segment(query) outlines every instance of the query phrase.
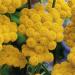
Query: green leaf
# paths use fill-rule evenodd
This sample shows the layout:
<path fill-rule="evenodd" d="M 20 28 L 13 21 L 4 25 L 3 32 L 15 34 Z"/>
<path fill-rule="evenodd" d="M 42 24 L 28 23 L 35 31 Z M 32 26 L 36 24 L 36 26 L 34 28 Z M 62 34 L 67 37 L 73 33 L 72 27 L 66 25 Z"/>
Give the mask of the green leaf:
<path fill-rule="evenodd" d="M 19 23 L 19 16 L 18 16 L 14 14 L 10 14 L 10 17 L 11 21 L 15 22 L 18 26 Z M 18 14 L 17 12 L 16 14 Z"/>
<path fill-rule="evenodd" d="M 63 46 L 62 47 L 62 43 L 58 43 L 56 49 L 54 51 L 54 64 L 58 62 L 56 61 L 59 61 L 64 58 L 64 50 L 65 50 Z"/>
<path fill-rule="evenodd" d="M 22 44 L 26 42 L 27 38 L 27 37 L 20 33 L 18 33 L 18 38 L 17 42 L 20 44 Z"/>
<path fill-rule="evenodd" d="M 36 73 L 40 73 L 41 69 L 41 64 L 40 63 L 35 67 L 35 71 Z"/>
<path fill-rule="evenodd" d="M 4 65 L 0 70 L 0 75 L 9 75 L 10 69 L 10 67 L 6 65 Z"/>
<path fill-rule="evenodd" d="M 42 66 L 44 70 L 45 74 L 43 75 L 50 75 L 50 73 L 46 67 L 44 67 L 46 66 L 42 64 Z"/>
<path fill-rule="evenodd" d="M 34 75 L 35 71 L 35 67 L 31 65 L 28 65 L 27 70 L 29 73 L 29 74 Z"/>

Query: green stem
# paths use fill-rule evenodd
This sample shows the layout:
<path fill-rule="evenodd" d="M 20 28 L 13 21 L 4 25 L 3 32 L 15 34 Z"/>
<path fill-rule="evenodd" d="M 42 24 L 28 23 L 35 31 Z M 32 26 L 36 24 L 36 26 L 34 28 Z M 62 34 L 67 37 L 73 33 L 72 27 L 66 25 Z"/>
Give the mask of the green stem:
<path fill-rule="evenodd" d="M 40 3 L 43 3 L 41 2 L 43 1 L 39 0 Z"/>
<path fill-rule="evenodd" d="M 53 0 L 52 8 L 56 7 L 55 6 L 56 0 Z"/>
<path fill-rule="evenodd" d="M 46 73 L 48 73 L 50 75 L 50 73 L 43 64 L 41 64 Z"/>
<path fill-rule="evenodd" d="M 31 0 L 28 0 L 28 8 L 31 9 Z"/>

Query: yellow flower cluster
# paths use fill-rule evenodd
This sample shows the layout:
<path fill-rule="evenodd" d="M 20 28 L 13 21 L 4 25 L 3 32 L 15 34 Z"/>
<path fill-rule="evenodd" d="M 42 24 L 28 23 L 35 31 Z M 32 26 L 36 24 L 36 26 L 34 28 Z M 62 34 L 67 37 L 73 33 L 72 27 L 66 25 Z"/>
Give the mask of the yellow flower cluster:
<path fill-rule="evenodd" d="M 68 4 L 71 9 L 72 17 L 72 22 L 73 20 L 75 24 L 75 0 L 68 0 Z"/>
<path fill-rule="evenodd" d="M 75 75 L 75 69 L 69 62 L 65 61 L 65 62 L 60 63 L 62 64 L 56 64 L 53 69 L 52 72 L 52 74 L 50 75 Z"/>
<path fill-rule="evenodd" d="M 53 69 L 52 71 L 52 75 L 75 75 L 75 47 L 74 47 L 72 48 L 71 48 L 70 52 L 67 57 L 67 61 L 63 62 L 60 64 L 56 64 Z"/>
<path fill-rule="evenodd" d="M 67 45 L 72 48 L 73 47 L 75 46 L 75 11 L 73 10 L 72 12 L 71 23 L 66 26 L 64 32 L 64 37 L 65 35 L 64 39 Z"/>
<path fill-rule="evenodd" d="M 3 49 L 4 50 L 0 51 L 0 66 L 5 65 L 3 64 L 8 64 L 6 65 L 17 67 L 24 68 L 26 64 L 26 61 L 23 55 L 22 56 L 22 52 L 21 54 L 18 49 L 11 45 L 3 45 Z"/>
<path fill-rule="evenodd" d="M 42 17 L 42 15 L 46 17 L 46 21 L 47 19 L 48 21 L 53 19 L 53 22 L 55 22 L 59 24 L 60 25 L 62 25 L 63 21 L 63 20 L 60 15 L 59 11 L 56 9 L 51 7 L 49 12 L 48 10 L 47 12 L 47 6 L 45 7 L 44 5 L 37 3 L 34 5 L 34 9 L 36 9 L 39 13 L 41 15 Z M 45 14 L 44 13 L 44 9 L 46 13 L 49 13 L 49 15 Z M 50 8 L 50 3 L 49 6 Z M 51 1 L 52 1 L 53 0 L 51 0 Z M 48 7 L 48 9 L 49 9 L 49 8 Z M 55 12 L 56 12 L 56 13 L 55 14 Z M 49 16 L 50 16 L 50 17 L 49 18 Z M 43 21 L 44 21 L 44 20 L 43 19 Z"/>
<path fill-rule="evenodd" d="M 29 64 L 33 65 L 34 66 L 38 65 L 39 63 L 48 62 L 52 62 L 54 58 L 52 53 L 47 52 L 39 54 L 40 53 L 36 53 L 36 51 L 34 51 L 31 47 L 30 49 L 27 45 L 23 45 L 22 48 L 22 54 L 26 57 L 30 57 L 29 60 Z M 39 52 L 40 52 L 40 51 L 39 50 Z"/>
<path fill-rule="evenodd" d="M 71 63 L 74 68 L 75 66 L 75 47 L 74 47 L 72 48 L 71 49 L 71 50 L 67 57 L 67 60 Z"/>
<path fill-rule="evenodd" d="M 10 21 L 10 20 L 7 16 L 3 15 L 0 15 L 0 51 L 2 48 L 2 44 L 5 43 L 12 42 L 16 41 L 17 37 L 17 27 L 16 23 Z"/>
<path fill-rule="evenodd" d="M 1 14 L 10 13 L 14 13 L 16 9 L 22 6 L 22 4 L 26 3 L 28 1 L 26 0 L 0 0 L 0 12 Z"/>
<path fill-rule="evenodd" d="M 71 8 L 75 6 L 75 0 L 68 0 L 68 4 Z"/>
<path fill-rule="evenodd" d="M 65 43 L 66 41 L 66 45 L 67 45 L 72 48 L 73 47 L 75 46 L 75 26 L 72 22 L 72 24 L 69 24 L 69 25 L 65 27 L 64 38 Z"/>
<path fill-rule="evenodd" d="M 26 45 L 22 48 L 22 53 L 26 56 L 30 56 L 29 62 L 33 65 L 37 65 L 39 63 L 44 62 L 46 62 L 44 61 L 49 62 L 53 60 L 53 56 L 50 52 L 49 54 L 49 49 L 50 51 L 55 49 L 57 45 L 57 42 L 61 42 L 62 41 L 64 37 L 63 32 L 64 30 L 62 26 L 63 20 L 60 18 L 59 22 L 54 20 L 57 20 L 53 18 L 55 17 L 51 16 L 51 14 L 45 11 L 44 7 L 40 4 L 39 3 L 40 8 L 40 10 L 38 6 L 36 5 L 38 5 L 37 3 L 33 9 L 29 9 L 25 8 L 21 11 L 20 22 L 20 24 L 18 28 L 18 32 L 23 34 L 28 37 L 26 41 Z M 56 11 L 52 12 L 55 13 L 55 12 Z M 44 56 L 44 60 L 43 58 Z"/>
<path fill-rule="evenodd" d="M 55 9 L 58 11 L 56 12 L 56 10 L 54 14 L 55 14 L 56 16 L 57 12 L 59 12 L 59 13 L 62 19 L 63 18 L 71 17 L 71 9 L 68 4 L 65 0 L 56 0 L 55 6 L 56 7 L 52 8 L 53 0 L 48 0 L 48 4 L 47 4 L 46 8 L 49 12 L 53 12 L 51 11 Z"/>
<path fill-rule="evenodd" d="M 26 8 L 21 11 L 20 24 L 18 28 L 18 32 L 19 32 L 27 36 L 28 38 L 26 42 L 26 43 L 29 48 L 33 48 L 37 53 L 41 52 L 39 53 L 49 50 L 54 50 L 56 47 L 57 42 L 61 42 L 62 41 L 64 37 L 63 32 L 64 30 L 61 24 L 62 23 L 59 23 L 55 22 L 52 16 L 48 13 L 44 11 L 41 13 L 42 12 L 35 10 L 37 9 L 28 9 Z"/>

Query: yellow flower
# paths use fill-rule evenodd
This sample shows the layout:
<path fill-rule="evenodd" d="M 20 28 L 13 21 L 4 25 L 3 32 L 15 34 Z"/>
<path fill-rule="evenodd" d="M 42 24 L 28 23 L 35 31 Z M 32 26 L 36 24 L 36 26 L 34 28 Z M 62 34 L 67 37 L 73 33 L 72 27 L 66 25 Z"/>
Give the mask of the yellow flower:
<path fill-rule="evenodd" d="M 7 13 L 8 10 L 6 6 L 2 5 L 0 5 L 0 13 Z"/>
<path fill-rule="evenodd" d="M 34 23 L 34 24 L 33 28 L 38 31 L 40 31 L 38 30 L 42 27 L 42 23 L 41 22 L 38 22 Z"/>
<path fill-rule="evenodd" d="M 22 15 L 20 16 L 24 15 L 28 15 L 29 11 L 29 9 L 28 8 L 23 8 L 25 9 L 22 9 L 20 14 Z"/>
<path fill-rule="evenodd" d="M 56 33 L 60 32 L 64 32 L 64 30 L 63 26 L 59 25 L 60 24 L 55 23 L 53 27 L 53 31 L 58 32 Z"/>
<path fill-rule="evenodd" d="M 17 9 L 13 6 L 9 5 L 8 9 L 8 13 L 14 13 L 16 10 Z"/>
<path fill-rule="evenodd" d="M 0 44 L 0 51 L 3 49 L 2 44 Z"/>
<path fill-rule="evenodd" d="M 0 0 L 0 6 L 2 2 L 2 1 L 3 0 Z"/>
<path fill-rule="evenodd" d="M 72 22 L 75 23 L 75 19 L 74 14 L 71 19 Z"/>
<path fill-rule="evenodd" d="M 29 9 L 28 17 L 29 15 L 29 17 L 33 14 L 34 14 L 38 12 L 34 9 Z"/>
<path fill-rule="evenodd" d="M 40 36 L 44 36 L 48 35 L 49 31 L 48 29 L 42 26 L 39 30 L 38 32 L 42 35 Z"/>
<path fill-rule="evenodd" d="M 38 42 L 39 42 L 41 37 L 42 37 L 40 33 L 39 32 L 35 32 L 33 38 Z"/>
<path fill-rule="evenodd" d="M 50 14 L 51 13 L 52 15 L 55 15 L 53 17 L 55 17 L 57 19 L 58 18 L 58 15 L 59 15 L 61 18 L 65 19 L 66 17 L 71 17 L 71 10 L 70 7 L 68 6 L 68 3 L 65 0 L 58 0 L 56 1 L 55 8 L 52 8 L 53 0 L 52 1 L 48 1 L 48 4 L 47 5 L 46 8 Z M 59 14 L 57 15 L 57 14 Z M 72 5 L 71 5 L 72 6 Z M 56 13 L 55 13 L 56 12 Z"/>
<path fill-rule="evenodd" d="M 59 11 L 61 11 L 61 5 L 58 3 L 56 3 L 56 7 L 55 8 Z"/>
<path fill-rule="evenodd" d="M 32 14 L 30 17 L 30 18 L 33 22 L 37 22 L 41 21 L 41 19 L 40 15 L 35 13 L 36 14 Z"/>
<path fill-rule="evenodd" d="M 51 30 L 52 31 L 49 31 L 48 35 L 47 33 L 47 38 L 51 41 L 55 40 L 56 38 L 56 32 L 55 32 Z"/>
<path fill-rule="evenodd" d="M 3 36 L 2 40 L 1 38 L 1 43 L 7 43 L 11 41 L 11 37 L 11 36 L 16 38 L 16 36 L 15 35 L 13 36 L 14 35 L 9 33 L 13 33 L 16 34 L 17 36 L 16 32 L 17 34 L 17 26 L 15 22 L 11 22 L 9 17 L 8 17 L 5 15 L 0 15 L 0 32 L 1 36 Z M 15 41 L 15 39 L 13 37 L 12 40 Z M 13 40 L 13 39 L 14 39 L 14 40 Z"/>
<path fill-rule="evenodd" d="M 2 26 L 3 25 L 0 25 L 0 33 L 1 35 L 3 31 Z"/>
<path fill-rule="evenodd" d="M 5 15 L 0 15 L 0 22 L 1 24 L 5 24 L 6 25 L 10 23 L 10 18 Z"/>
<path fill-rule="evenodd" d="M 35 9 L 38 11 L 44 11 L 45 7 L 41 4 L 40 3 L 36 3 L 34 6 L 34 10 Z"/>
<path fill-rule="evenodd" d="M 11 5 L 12 1 L 13 0 L 1 0 L 3 5 L 7 6 Z"/>
<path fill-rule="evenodd" d="M 36 47 L 35 45 L 35 49 L 36 53 L 40 53 L 39 54 L 43 53 L 48 49 L 46 48 L 45 47 L 41 45 L 37 45 Z"/>
<path fill-rule="evenodd" d="M 4 41 L 4 38 L 2 34 L 0 34 L 0 43 L 1 45 Z"/>
<path fill-rule="evenodd" d="M 60 18 L 58 18 L 58 21 L 56 18 L 56 23 L 61 26 L 63 25 L 64 20 Z"/>
<path fill-rule="evenodd" d="M 75 53 L 75 47 L 73 47 L 72 49 L 71 47 L 70 53 Z"/>
<path fill-rule="evenodd" d="M 52 17 L 49 13 L 46 13 L 42 14 L 41 18 L 42 16 L 41 20 L 42 22 L 51 21 L 52 23 Z"/>
<path fill-rule="evenodd" d="M 21 24 L 24 24 L 26 28 L 33 27 L 33 21 L 30 19 L 29 19 L 25 16 L 20 18 Z"/>
<path fill-rule="evenodd" d="M 33 38 L 28 38 L 26 42 L 27 46 L 31 48 L 33 48 L 37 45 L 37 41 Z"/>
<path fill-rule="evenodd" d="M 66 44 L 70 47 L 71 47 L 71 48 L 75 46 L 75 42 L 73 40 L 69 39 L 65 40 Z"/>
<path fill-rule="evenodd" d="M 75 15 L 75 5 L 73 5 L 71 9 L 72 13 L 72 17 L 73 16 Z"/>
<path fill-rule="evenodd" d="M 20 26 L 19 24 L 18 31 L 20 33 L 25 34 L 26 33 L 26 29 L 24 25 L 22 23 Z"/>
<path fill-rule="evenodd" d="M 21 7 L 21 3 L 22 5 L 21 0 L 12 0 L 12 5 L 17 8 Z"/>
<path fill-rule="evenodd" d="M 48 62 L 52 62 L 54 58 L 52 54 L 50 53 L 49 55 L 49 50 L 53 50 L 55 49 L 57 44 L 57 39 L 56 41 L 57 37 L 57 33 L 60 32 L 61 34 L 61 36 L 64 31 L 64 29 L 62 25 L 63 21 L 63 20 L 60 15 L 59 11 L 55 8 L 52 8 L 52 12 L 48 11 L 44 11 L 47 9 L 43 9 L 42 5 L 41 4 L 38 6 L 37 7 L 37 3 L 33 9 L 27 9 L 25 8 L 21 11 L 20 22 L 19 28 L 22 23 L 24 27 L 25 25 L 26 30 L 24 35 L 28 37 L 27 42 L 26 40 L 26 45 L 23 45 L 22 48 L 22 53 L 25 57 L 30 56 L 29 63 L 34 66 L 35 66 L 39 63 Z M 41 7 L 40 8 L 40 9 L 37 8 Z M 61 7 L 60 8 L 61 10 Z M 41 9 L 43 10 L 40 10 Z M 44 58 L 45 57 L 47 58 Z"/>
<path fill-rule="evenodd" d="M 44 26 L 50 30 L 54 29 L 53 28 L 52 22 L 48 21 L 47 21 L 43 23 L 43 27 Z"/>
<path fill-rule="evenodd" d="M 44 58 L 44 62 L 48 62 L 49 63 L 53 61 L 54 59 L 54 58 L 52 53 L 45 53 L 43 54 Z"/>
<path fill-rule="evenodd" d="M 12 32 L 8 35 L 10 35 L 10 38 L 12 42 L 16 41 L 17 39 L 17 33 L 13 32 Z"/>
<path fill-rule="evenodd" d="M 69 36 L 70 39 L 75 40 L 75 33 L 71 32 L 72 33 L 69 33 L 67 37 Z"/>
<path fill-rule="evenodd" d="M 75 60 L 74 62 L 75 58 L 75 47 L 71 48 L 71 50 L 67 57 L 67 59 L 73 66 L 74 68 L 75 66 Z"/>
<path fill-rule="evenodd" d="M 41 54 L 39 54 L 37 55 L 39 60 L 39 64 L 40 63 L 46 62 L 44 60 L 44 56 L 42 52 Z"/>
<path fill-rule="evenodd" d="M 6 65 L 17 67 L 24 68 L 26 64 L 26 61 L 24 57 L 19 51 L 19 50 L 11 45 L 3 45 L 3 48 L 0 52 L 0 58 L 1 62 L 0 65 L 3 65 L 8 64 Z M 8 52 L 8 50 L 9 50 L 9 51 Z M 2 60 L 1 61 L 1 59 L 2 59 Z M 11 60 L 12 60 L 12 61 L 11 62 Z"/>
<path fill-rule="evenodd" d="M 54 50 L 56 47 L 57 43 L 54 41 L 50 41 L 48 45 L 48 49 L 50 50 Z"/>
<path fill-rule="evenodd" d="M 51 14 L 54 19 L 60 18 L 60 15 L 58 11 L 56 10 L 58 9 L 52 8 L 51 8 L 49 13 Z M 55 14 L 55 12 L 56 12 L 56 13 Z"/>
<path fill-rule="evenodd" d="M 36 56 L 31 56 L 29 60 L 29 63 L 34 66 L 38 65 L 39 64 L 39 60 L 37 56 L 35 55 Z"/>
<path fill-rule="evenodd" d="M 26 1 L 28 0 L 21 0 L 21 1 L 23 4 L 28 2 Z"/>
<path fill-rule="evenodd" d="M 41 37 L 39 41 L 41 45 L 46 46 L 48 45 L 49 41 L 46 37 Z"/>
<path fill-rule="evenodd" d="M 75 53 L 70 53 L 67 58 L 67 59 L 75 68 L 75 60 L 74 62 L 75 58 Z"/>
<path fill-rule="evenodd" d="M 35 29 L 30 27 L 26 29 L 26 36 L 31 37 L 33 37 L 35 34 Z"/>
<path fill-rule="evenodd" d="M 74 25 L 75 27 L 74 22 L 71 18 L 71 22 L 72 21 L 69 25 L 66 26 L 64 33 L 65 36 L 64 39 L 66 43 L 69 47 L 73 47 L 75 44 L 75 34 L 74 36 L 75 32 L 75 28 Z"/>
<path fill-rule="evenodd" d="M 26 66 L 27 62 L 24 56 L 25 55 L 20 54 L 19 57 L 19 62 L 18 60 L 19 66 L 20 68 L 24 68 Z"/>
<path fill-rule="evenodd" d="M 56 34 L 56 41 L 59 42 L 63 41 L 64 37 L 64 34 L 59 32 Z"/>
<path fill-rule="evenodd" d="M 28 16 L 26 15 L 22 15 L 20 18 L 20 24 L 25 24 L 25 20 L 26 22 L 28 20 Z"/>
<path fill-rule="evenodd" d="M 66 61 L 67 62 L 63 62 L 59 64 L 56 64 L 53 69 L 51 75 L 64 75 L 64 73 L 67 75 L 73 75 L 73 69 L 75 72 L 75 67 L 74 69 L 70 63 Z"/>
<path fill-rule="evenodd" d="M 3 35 L 4 39 L 4 43 L 7 43 L 11 40 L 10 35 L 9 33 L 4 33 Z"/>
<path fill-rule="evenodd" d="M 33 51 L 34 50 L 30 48 L 26 45 L 23 45 L 22 48 L 22 53 L 25 57 L 30 56 L 36 55 L 37 54 Z"/>
<path fill-rule="evenodd" d="M 8 24 L 9 30 L 11 32 L 17 32 L 17 24 L 14 22 L 10 22 L 10 24 Z"/>
<path fill-rule="evenodd" d="M 74 4 L 75 6 L 75 0 L 69 0 L 68 3 L 71 8 Z"/>
<path fill-rule="evenodd" d="M 15 12 L 17 8 L 21 7 L 22 5 L 23 4 L 27 2 L 27 0 L 0 0 L 0 12 L 1 14 L 10 13 L 14 13 Z M 5 9 L 5 10 L 4 11 L 4 9 Z"/>
<path fill-rule="evenodd" d="M 30 28 L 28 27 L 33 27 L 33 21 L 31 19 L 27 19 L 29 20 L 25 21 L 24 25 L 25 23 L 25 27 Z"/>
<path fill-rule="evenodd" d="M 63 11 L 60 12 L 62 18 L 65 18 L 67 14 L 67 12 Z"/>
<path fill-rule="evenodd" d="M 5 26 L 2 26 L 3 33 L 9 33 L 9 29 L 8 25 L 3 25 Z"/>

